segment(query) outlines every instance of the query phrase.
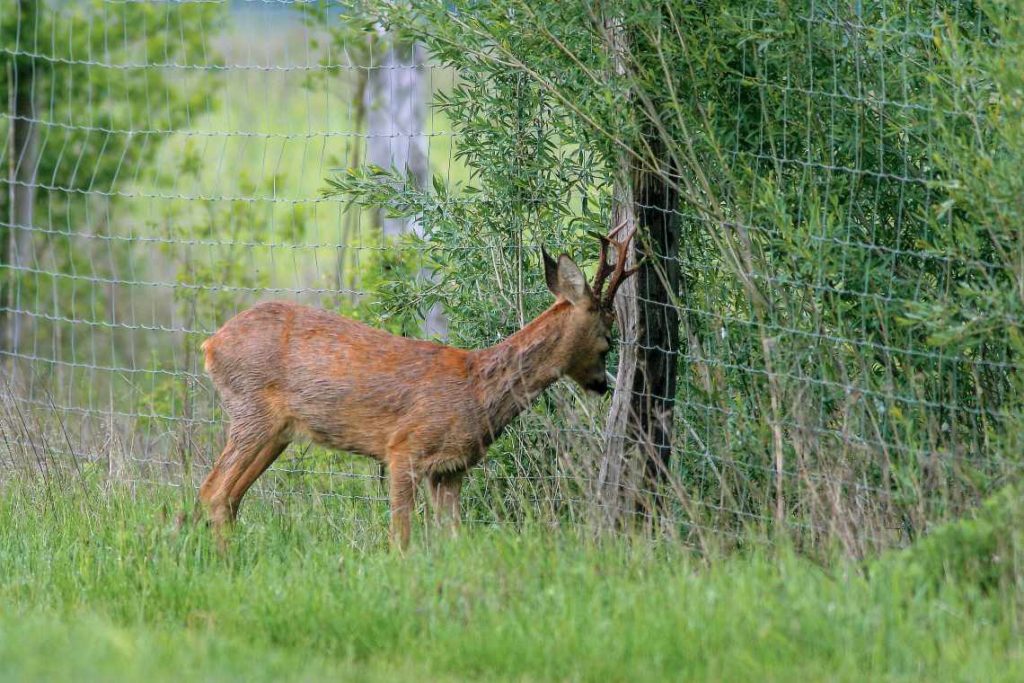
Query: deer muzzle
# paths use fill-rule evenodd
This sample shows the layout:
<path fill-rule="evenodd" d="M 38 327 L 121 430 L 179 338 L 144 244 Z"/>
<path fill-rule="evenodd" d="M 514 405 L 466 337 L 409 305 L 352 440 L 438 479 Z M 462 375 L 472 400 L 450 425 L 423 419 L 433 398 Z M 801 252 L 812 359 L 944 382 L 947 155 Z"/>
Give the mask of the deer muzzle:
<path fill-rule="evenodd" d="M 586 390 L 598 395 L 604 395 L 608 393 L 609 387 L 607 380 L 607 378 L 603 377 L 601 379 L 595 380 L 588 383 L 585 387 Z"/>

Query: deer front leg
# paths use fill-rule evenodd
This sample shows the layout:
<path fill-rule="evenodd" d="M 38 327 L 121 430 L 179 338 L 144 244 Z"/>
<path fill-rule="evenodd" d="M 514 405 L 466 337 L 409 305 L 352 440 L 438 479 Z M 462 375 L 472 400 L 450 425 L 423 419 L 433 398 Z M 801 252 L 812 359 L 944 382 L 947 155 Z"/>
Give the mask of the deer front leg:
<path fill-rule="evenodd" d="M 429 480 L 431 499 L 436 521 L 449 527 L 454 535 L 460 524 L 460 497 L 462 484 L 465 472 L 461 471 L 454 472 L 432 473 Z"/>
<path fill-rule="evenodd" d="M 408 547 L 410 536 L 410 520 L 418 478 L 411 458 L 396 455 L 391 457 L 390 466 L 390 513 L 391 517 L 390 532 L 390 538 L 391 546 L 403 552 Z"/>

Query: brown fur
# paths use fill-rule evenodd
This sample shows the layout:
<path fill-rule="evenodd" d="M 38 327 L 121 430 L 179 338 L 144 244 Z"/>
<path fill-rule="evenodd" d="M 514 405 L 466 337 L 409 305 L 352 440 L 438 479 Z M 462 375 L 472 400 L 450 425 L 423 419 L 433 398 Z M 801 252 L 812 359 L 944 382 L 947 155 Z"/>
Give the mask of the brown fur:
<path fill-rule="evenodd" d="M 426 476 L 435 508 L 456 524 L 462 478 L 513 418 L 559 377 L 569 376 L 588 389 L 603 392 L 607 389 L 604 360 L 609 344 L 610 313 L 582 280 L 578 267 L 563 255 L 556 264 L 548 258 L 548 285 L 558 298 L 554 304 L 521 330 L 493 347 L 473 351 L 397 336 L 329 312 L 288 302 L 261 303 L 235 316 L 203 344 L 206 371 L 211 375 L 231 422 L 227 444 L 199 491 L 216 528 L 235 519 L 243 494 L 293 440 L 305 436 L 326 447 L 363 454 L 386 464 L 390 470 L 391 540 L 403 549 L 409 540 L 409 520 L 416 484 Z"/>

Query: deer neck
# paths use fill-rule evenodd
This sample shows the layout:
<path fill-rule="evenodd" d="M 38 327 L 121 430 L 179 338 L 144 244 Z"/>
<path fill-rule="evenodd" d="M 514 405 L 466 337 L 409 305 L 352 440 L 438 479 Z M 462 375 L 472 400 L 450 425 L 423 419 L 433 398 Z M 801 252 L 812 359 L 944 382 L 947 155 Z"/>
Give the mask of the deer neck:
<path fill-rule="evenodd" d="M 523 328 L 497 345 L 475 352 L 474 373 L 476 381 L 475 390 L 486 420 L 486 439 L 493 441 L 511 421 L 564 373 L 566 355 L 562 347 L 566 336 L 564 332 L 570 314 L 571 304 L 560 300 Z"/>

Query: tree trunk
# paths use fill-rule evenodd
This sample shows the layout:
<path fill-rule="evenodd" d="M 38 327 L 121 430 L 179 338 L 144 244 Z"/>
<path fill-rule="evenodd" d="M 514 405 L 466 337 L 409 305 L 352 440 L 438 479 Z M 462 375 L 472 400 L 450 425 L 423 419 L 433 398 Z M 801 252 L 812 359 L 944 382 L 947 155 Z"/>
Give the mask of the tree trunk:
<path fill-rule="evenodd" d="M 368 130 L 366 160 L 368 164 L 407 173 L 420 188 L 429 187 L 430 173 L 427 140 L 423 130 L 426 118 L 426 93 L 425 72 L 426 50 L 422 45 L 402 43 L 382 31 L 378 36 L 387 47 L 382 57 L 370 70 L 363 96 Z M 385 239 L 394 239 L 409 231 L 422 238 L 422 226 L 417 218 L 395 218 L 379 215 L 379 222 Z M 440 305 L 436 303 L 426 315 L 423 328 L 426 337 L 447 338 L 447 322 Z M 432 276 L 425 268 L 419 275 L 428 279 Z"/>
<path fill-rule="evenodd" d="M 639 498 L 637 504 L 640 510 L 653 501 L 655 508 L 646 511 L 657 512 L 661 490 L 666 479 L 671 452 L 678 363 L 680 320 L 676 304 L 680 281 L 678 207 L 678 192 L 666 179 L 653 172 L 638 172 L 635 178 L 634 193 L 637 201 L 639 229 L 644 260 L 636 277 L 639 316 L 637 350 L 637 370 L 634 380 L 631 407 L 639 444 L 644 454 L 644 471 L 641 489 L 650 493 Z M 653 134 L 648 141 L 656 155 L 665 150 L 659 138 Z"/>
<path fill-rule="evenodd" d="M 604 448 L 598 474 L 596 496 L 600 510 L 599 524 L 606 528 L 615 528 L 627 504 L 628 483 L 631 478 L 629 454 L 635 441 L 635 417 L 633 411 L 633 389 L 638 365 L 637 352 L 639 314 L 635 276 L 626 280 L 619 289 L 615 302 L 615 308 L 619 331 L 619 361 L 611 405 L 605 427 Z M 633 196 L 626 169 L 622 168 L 620 174 L 624 181 L 616 182 L 613 194 L 615 198 L 612 225 L 625 224 L 624 230 L 631 230 L 636 220 Z M 627 268 L 635 262 L 635 240 L 630 246 L 627 255 Z M 626 166 L 623 159 L 619 165 Z"/>
<path fill-rule="evenodd" d="M 2 283 L 4 290 L 0 299 L 4 314 L 0 320 L 0 348 L 11 354 L 16 353 L 20 344 L 22 320 L 16 311 L 18 307 L 16 282 L 20 275 L 18 268 L 22 265 L 25 245 L 31 237 L 36 195 L 36 177 L 38 165 L 38 127 L 35 121 L 37 114 L 34 98 L 35 63 L 20 55 L 11 60 L 8 75 L 10 121 L 12 146 L 9 157 L 8 180 L 8 228 L 0 250 L 0 265 L 10 266 Z M 28 29 L 34 27 L 36 11 L 35 0 L 19 0 L 19 21 L 23 28 L 21 35 L 30 35 Z"/>
<path fill-rule="evenodd" d="M 677 384 L 680 319 L 675 303 L 680 279 L 678 222 L 676 218 L 678 194 L 671 185 L 655 173 L 641 172 L 634 176 L 633 185 L 625 194 L 629 203 L 622 202 L 616 212 L 616 224 L 626 219 L 628 226 L 637 223 L 636 252 L 643 260 L 637 275 L 621 287 L 615 304 L 620 331 L 619 369 L 606 428 L 605 449 L 598 478 L 605 523 L 615 525 L 623 512 L 631 508 L 640 513 L 655 514 L 660 506 L 660 495 L 667 476 L 672 444 L 675 398 Z"/>
<path fill-rule="evenodd" d="M 627 510 L 656 514 L 670 459 L 677 374 L 680 319 L 675 304 L 680 278 L 679 259 L 678 192 L 670 181 L 667 149 L 652 123 L 644 133 L 643 145 L 637 145 L 637 149 L 651 150 L 648 160 L 657 170 L 635 167 L 623 153 L 620 158 L 614 195 L 616 203 L 614 226 L 626 219 L 627 226 L 638 225 L 630 258 L 639 253 L 644 260 L 636 277 L 628 281 L 620 290 L 615 305 L 620 329 L 619 370 L 606 428 L 605 446 L 598 478 L 598 492 L 605 524 L 616 525 Z M 618 76 L 625 73 L 627 37 L 621 23 L 607 23 L 608 49 L 612 51 Z"/>

